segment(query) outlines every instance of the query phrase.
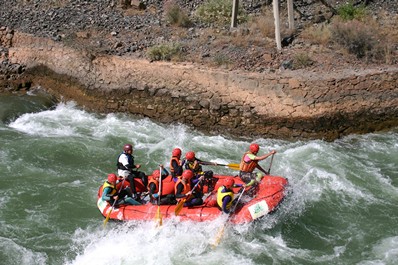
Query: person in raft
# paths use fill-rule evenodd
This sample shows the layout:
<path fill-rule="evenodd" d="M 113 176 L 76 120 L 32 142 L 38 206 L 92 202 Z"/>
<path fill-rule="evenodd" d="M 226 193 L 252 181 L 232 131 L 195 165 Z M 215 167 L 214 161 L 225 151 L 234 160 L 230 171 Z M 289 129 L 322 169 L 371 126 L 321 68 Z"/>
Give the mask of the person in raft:
<path fill-rule="evenodd" d="M 153 204 L 158 204 L 159 202 L 159 186 L 160 170 L 158 169 L 153 171 L 152 176 L 149 181 L 148 188 L 150 197 Z M 175 194 L 165 194 L 165 189 L 163 185 L 162 184 L 162 189 L 160 197 L 160 205 L 172 205 L 177 203 L 176 199 L 175 198 Z M 161 178 L 163 182 L 163 180 L 168 177 L 169 173 L 166 169 L 164 169 L 163 165 L 159 165 L 162 170 Z"/>
<path fill-rule="evenodd" d="M 225 213 L 229 214 L 232 206 L 234 197 L 234 193 L 232 189 L 235 187 L 240 187 L 244 188 L 246 186 L 243 184 L 235 184 L 233 177 L 227 177 L 224 181 L 224 185 L 219 187 L 217 191 L 217 203 L 221 210 Z"/>
<path fill-rule="evenodd" d="M 114 174 L 108 174 L 107 180 L 104 183 L 102 187 L 102 193 L 101 200 L 108 202 L 111 205 L 117 206 L 125 204 L 132 205 L 140 205 L 142 204 L 135 200 L 132 197 L 128 196 L 130 192 L 131 193 L 129 188 L 120 190 L 120 188 L 118 190 L 116 183 L 118 179 L 116 175 Z"/>
<path fill-rule="evenodd" d="M 274 150 L 267 154 L 260 156 L 256 156 L 260 148 L 258 144 L 252 143 L 249 148 L 249 151 L 245 152 L 241 160 L 239 168 L 240 170 L 239 175 L 242 180 L 246 183 L 246 186 L 250 186 L 256 183 L 260 182 L 263 176 L 260 172 L 255 173 L 253 172 L 256 168 L 263 172 L 263 173 L 268 174 L 258 163 L 259 161 L 263 160 L 276 153 L 276 151 Z"/>
<path fill-rule="evenodd" d="M 194 173 L 190 170 L 185 170 L 182 174 L 181 178 L 179 179 L 175 185 L 175 196 L 177 200 L 180 199 L 186 198 L 186 200 L 184 204 L 184 207 L 190 207 L 199 205 L 203 204 L 202 195 L 203 197 L 203 195 L 197 187 L 193 192 L 192 189 L 195 186 L 192 186 L 192 179 L 194 175 Z"/>
<path fill-rule="evenodd" d="M 119 156 L 117 160 L 118 175 L 122 177 L 127 178 L 130 183 L 131 190 L 133 194 L 133 199 L 140 201 L 140 198 L 137 192 L 134 181 L 135 178 L 138 178 L 142 180 L 144 187 L 147 187 L 148 183 L 148 178 L 144 172 L 137 170 L 142 166 L 138 164 L 134 164 L 134 157 L 132 156 L 133 152 L 133 148 L 131 144 L 125 144 L 123 148 L 123 152 Z"/>
<path fill-rule="evenodd" d="M 186 154 L 184 162 L 185 169 L 190 170 L 194 173 L 194 179 L 196 180 L 202 176 L 206 178 L 212 178 L 213 176 L 213 171 L 203 171 L 201 165 L 217 165 L 214 163 L 206 162 L 199 159 L 198 159 L 193 151 L 190 151 L 186 153 Z"/>
<path fill-rule="evenodd" d="M 173 179 L 174 182 L 177 182 L 178 178 L 182 175 L 183 169 L 183 162 L 181 159 L 181 154 L 182 152 L 180 148 L 174 148 L 172 151 L 172 157 L 170 161 L 170 167 L 171 175 Z"/>

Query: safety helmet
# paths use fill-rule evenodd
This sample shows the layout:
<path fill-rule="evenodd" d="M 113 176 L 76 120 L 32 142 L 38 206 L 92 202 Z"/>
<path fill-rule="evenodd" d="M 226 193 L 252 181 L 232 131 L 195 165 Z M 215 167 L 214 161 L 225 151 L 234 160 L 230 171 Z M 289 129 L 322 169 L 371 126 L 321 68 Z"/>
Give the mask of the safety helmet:
<path fill-rule="evenodd" d="M 111 173 L 112 174 L 108 174 L 108 182 L 112 184 L 115 184 L 117 179 L 117 176 L 115 174 Z"/>
<path fill-rule="evenodd" d="M 190 179 L 193 177 L 193 172 L 190 170 L 185 170 L 182 174 L 182 178 L 189 180 Z"/>
<path fill-rule="evenodd" d="M 186 153 L 186 159 L 189 161 L 193 161 L 195 158 L 195 153 L 192 151 L 190 151 Z"/>
<path fill-rule="evenodd" d="M 123 148 L 124 152 L 126 152 L 133 149 L 132 145 L 130 144 L 125 144 Z"/>
<path fill-rule="evenodd" d="M 180 148 L 174 148 L 172 152 L 172 156 L 176 157 L 180 157 L 181 156 L 181 152 L 182 152 Z"/>
<path fill-rule="evenodd" d="M 224 185 L 227 189 L 231 189 L 233 187 L 234 183 L 235 183 L 233 178 L 231 177 L 227 177 L 224 181 Z"/>
<path fill-rule="evenodd" d="M 257 154 L 259 150 L 259 145 L 255 143 L 253 143 L 254 144 L 251 144 L 249 149 L 251 150 L 249 151 L 255 154 Z"/>
<path fill-rule="evenodd" d="M 152 177 L 155 179 L 159 179 L 160 175 L 160 170 L 158 169 L 156 170 L 154 170 L 152 174 Z"/>

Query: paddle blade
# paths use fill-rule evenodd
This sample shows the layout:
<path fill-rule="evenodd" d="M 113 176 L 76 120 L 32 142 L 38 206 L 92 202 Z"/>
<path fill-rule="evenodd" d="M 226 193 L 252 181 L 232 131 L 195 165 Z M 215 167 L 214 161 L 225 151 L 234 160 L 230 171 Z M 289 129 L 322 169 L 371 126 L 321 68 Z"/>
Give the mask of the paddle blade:
<path fill-rule="evenodd" d="M 186 198 L 184 198 L 180 200 L 175 209 L 175 215 L 178 216 L 181 211 L 186 200 Z"/>
<path fill-rule="evenodd" d="M 107 215 L 105 221 L 104 219 L 103 227 L 105 228 L 108 221 L 109 221 L 111 212 L 112 212 L 113 208 L 113 206 L 109 211 Z"/>
<path fill-rule="evenodd" d="M 240 166 L 241 165 L 232 163 L 227 165 L 230 169 L 236 170 L 240 170 Z"/>
<path fill-rule="evenodd" d="M 158 226 L 162 226 L 162 215 L 160 211 L 160 206 L 158 206 L 157 212 L 155 218 L 156 221 Z"/>
<path fill-rule="evenodd" d="M 217 247 L 219 244 L 224 234 L 225 229 L 226 225 L 223 225 L 219 231 L 218 232 L 214 242 L 212 245 L 213 248 Z"/>

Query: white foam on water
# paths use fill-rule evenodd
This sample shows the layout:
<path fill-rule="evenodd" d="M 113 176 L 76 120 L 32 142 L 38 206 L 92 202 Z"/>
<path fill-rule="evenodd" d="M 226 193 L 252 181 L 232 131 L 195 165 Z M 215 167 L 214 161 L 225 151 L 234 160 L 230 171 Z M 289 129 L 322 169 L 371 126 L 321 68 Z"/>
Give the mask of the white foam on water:
<path fill-rule="evenodd" d="M 372 249 L 372 257 L 368 258 L 365 260 L 358 263 L 358 265 L 369 265 L 390 264 L 392 265 L 397 263 L 398 259 L 398 236 L 393 236 L 391 237 L 385 238 L 381 240 L 374 245 Z"/>
<path fill-rule="evenodd" d="M 11 239 L 3 237 L 0 237 L 1 260 L 0 263 L 3 264 L 24 264 L 39 265 L 46 264 L 48 259 L 47 255 L 44 253 L 38 252 L 28 249 L 17 243 Z"/>
<path fill-rule="evenodd" d="M 228 245 L 223 245 L 223 242 L 215 248 L 211 248 L 211 239 L 215 237 L 218 230 L 222 224 L 223 220 L 207 223 L 180 222 L 176 219 L 172 220 L 165 220 L 162 227 L 156 227 L 155 222 L 134 222 L 119 224 L 109 224 L 105 231 L 101 228 L 91 234 L 81 230 L 76 232 L 73 238 L 74 244 L 83 246 L 81 253 L 72 261 L 66 263 L 75 265 L 86 264 L 160 264 L 164 265 L 179 264 L 223 264 L 225 260 L 229 260 L 234 264 L 252 264 L 251 258 L 247 257 L 241 253 L 236 253 L 228 249 Z M 228 242 L 230 234 L 226 231 L 224 240 Z M 99 227 L 103 224 L 99 222 Z"/>
<path fill-rule="evenodd" d="M 80 111 L 75 108 L 75 103 L 71 102 L 66 103 L 59 103 L 55 109 L 43 111 L 36 113 L 30 113 L 24 114 L 9 124 L 10 127 L 27 134 L 34 135 L 38 135 L 48 137 L 56 137 L 75 136 L 79 135 L 77 126 L 81 124 L 85 125 L 94 119 L 92 116 L 83 111 Z"/>

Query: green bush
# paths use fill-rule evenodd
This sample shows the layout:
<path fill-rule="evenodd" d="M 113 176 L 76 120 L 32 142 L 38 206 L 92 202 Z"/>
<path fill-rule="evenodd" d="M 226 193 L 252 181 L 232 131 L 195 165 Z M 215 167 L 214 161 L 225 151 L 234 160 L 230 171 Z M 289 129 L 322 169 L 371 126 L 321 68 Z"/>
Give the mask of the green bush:
<path fill-rule="evenodd" d="M 174 58 L 179 58 L 177 57 L 181 56 L 182 50 L 181 45 L 173 43 L 174 44 L 164 44 L 153 46 L 148 49 L 147 55 L 151 61 L 160 61 L 162 60 L 165 61 L 169 61 Z"/>
<path fill-rule="evenodd" d="M 196 15 L 199 20 L 206 23 L 213 24 L 224 25 L 228 25 L 231 20 L 233 4 L 232 0 L 207 0 L 206 2 L 199 6 L 196 12 Z M 242 23 L 247 21 L 247 15 L 244 11 L 241 5 L 238 10 L 238 23 Z"/>
<path fill-rule="evenodd" d="M 367 13 L 366 7 L 363 5 L 361 5 L 357 7 L 354 6 L 352 2 L 351 2 L 341 6 L 337 9 L 338 16 L 339 15 L 344 21 L 356 19 L 358 20 L 362 20 L 366 17 Z"/>

